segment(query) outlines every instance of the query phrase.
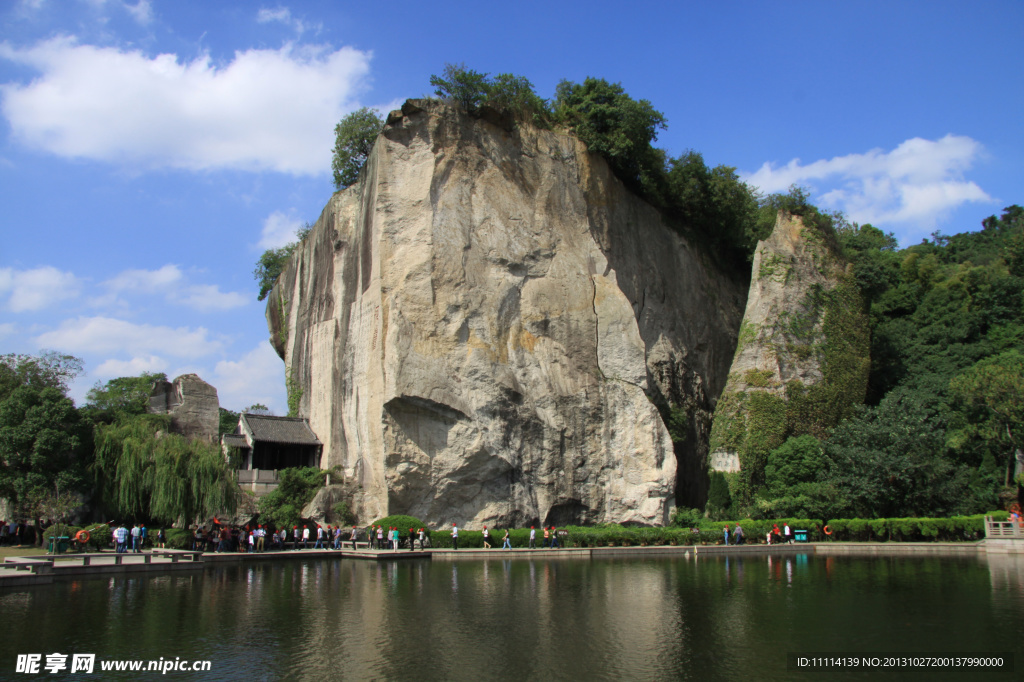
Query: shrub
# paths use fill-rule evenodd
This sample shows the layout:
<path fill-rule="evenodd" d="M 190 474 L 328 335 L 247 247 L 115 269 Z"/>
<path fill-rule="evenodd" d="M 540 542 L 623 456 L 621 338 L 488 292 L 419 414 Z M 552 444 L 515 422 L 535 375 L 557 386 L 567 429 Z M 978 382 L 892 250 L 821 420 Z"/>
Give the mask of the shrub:
<path fill-rule="evenodd" d="M 396 527 L 399 531 L 400 537 L 405 538 L 412 527 L 417 534 L 420 528 L 424 528 L 427 535 L 433 544 L 436 535 L 431 534 L 429 527 L 418 518 L 406 515 L 392 515 L 373 521 L 373 526 L 383 526 L 385 529 L 385 541 L 387 528 Z M 460 528 L 460 545 L 463 532 Z"/>
<path fill-rule="evenodd" d="M 190 549 L 194 533 L 188 529 L 178 528 L 170 528 L 165 530 L 167 538 L 166 544 L 168 548 L 175 549 Z"/>
<path fill-rule="evenodd" d="M 87 547 L 91 550 L 96 551 L 100 551 L 111 546 L 113 535 L 111 527 L 104 523 L 99 524 L 89 524 L 83 528 L 90 533 L 90 538 Z"/>

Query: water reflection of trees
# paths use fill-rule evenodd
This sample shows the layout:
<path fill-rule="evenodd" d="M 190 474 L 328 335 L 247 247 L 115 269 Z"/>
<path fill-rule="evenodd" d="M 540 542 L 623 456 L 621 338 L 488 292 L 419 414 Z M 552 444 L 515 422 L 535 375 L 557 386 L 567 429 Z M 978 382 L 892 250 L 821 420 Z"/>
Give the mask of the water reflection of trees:
<path fill-rule="evenodd" d="M 30 652 L 96 653 L 103 658 L 178 656 L 213 660 L 217 671 L 260 671 L 256 677 L 357 678 L 488 679 L 678 678 L 709 670 L 701 679 L 727 679 L 785 668 L 785 652 L 800 648 L 824 651 L 875 650 L 899 637 L 902 646 L 932 650 L 942 645 L 950 622 L 960 622 L 957 650 L 969 650 L 1024 624 L 1022 558 L 952 561 L 899 558 L 829 558 L 801 556 L 692 557 L 675 559 L 590 561 L 493 558 L 481 561 L 289 561 L 220 567 L 202 572 L 157 577 L 75 581 L 0 596 L 0 646 L 10 654 Z M 1001 607 L 992 594 L 1010 595 Z"/>

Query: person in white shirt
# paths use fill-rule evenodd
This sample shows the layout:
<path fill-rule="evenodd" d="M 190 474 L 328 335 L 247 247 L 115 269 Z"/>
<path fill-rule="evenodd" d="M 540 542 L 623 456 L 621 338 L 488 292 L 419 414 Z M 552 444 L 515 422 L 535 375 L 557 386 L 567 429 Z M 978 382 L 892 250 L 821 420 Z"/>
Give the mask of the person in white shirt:
<path fill-rule="evenodd" d="M 308 549 L 308 541 L 310 537 L 310 532 L 308 526 L 304 525 L 302 532 L 302 539 L 303 549 Z"/>
<path fill-rule="evenodd" d="M 458 549 L 458 530 L 457 526 L 455 522 L 453 522 L 452 527 L 451 535 L 453 544 L 453 549 L 456 550 Z"/>
<path fill-rule="evenodd" d="M 534 526 L 531 526 L 530 534 L 529 539 L 529 548 L 534 549 L 536 548 L 535 544 L 536 534 L 536 530 Z"/>

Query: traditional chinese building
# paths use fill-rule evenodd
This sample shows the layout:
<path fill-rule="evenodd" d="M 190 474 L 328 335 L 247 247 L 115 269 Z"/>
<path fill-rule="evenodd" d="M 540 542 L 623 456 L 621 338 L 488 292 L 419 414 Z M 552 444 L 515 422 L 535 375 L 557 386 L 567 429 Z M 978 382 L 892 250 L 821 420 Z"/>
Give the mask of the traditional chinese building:
<path fill-rule="evenodd" d="M 237 454 L 239 485 L 260 495 L 276 488 L 280 470 L 295 467 L 319 467 L 322 448 L 322 444 L 310 427 L 307 419 L 242 413 L 235 433 L 222 436 L 222 445 L 227 455 L 233 448 Z"/>

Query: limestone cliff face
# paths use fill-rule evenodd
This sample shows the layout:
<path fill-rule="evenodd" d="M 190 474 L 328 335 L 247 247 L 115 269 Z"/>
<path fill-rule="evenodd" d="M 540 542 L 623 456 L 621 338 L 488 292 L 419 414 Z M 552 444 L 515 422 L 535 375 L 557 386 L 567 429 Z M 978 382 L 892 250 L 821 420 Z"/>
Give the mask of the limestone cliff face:
<path fill-rule="evenodd" d="M 745 285 L 729 277 L 663 223 L 658 213 L 623 187 L 604 162 L 569 135 L 475 119 L 434 101 L 411 101 L 391 114 L 357 185 L 335 194 L 271 292 L 266 310 L 273 343 L 285 361 L 293 400 L 324 444 L 323 467 L 341 466 L 349 485 L 360 488 L 354 506 L 364 521 L 390 513 L 409 513 L 433 524 L 491 525 L 582 522 L 666 523 L 678 489 L 693 498 L 703 494 L 711 411 L 725 383 L 741 319 Z M 685 409 L 691 435 L 677 453 L 655 403 Z"/>
<path fill-rule="evenodd" d="M 768 453 L 791 435 L 811 433 L 819 437 L 865 398 L 869 366 L 869 329 L 863 301 L 846 265 L 817 229 L 806 226 L 801 218 L 781 211 L 771 235 L 757 245 L 752 268 L 752 277 L 735 356 L 714 420 L 711 443 L 711 469 L 727 472 L 743 472 L 748 483 L 759 485 Z"/>

